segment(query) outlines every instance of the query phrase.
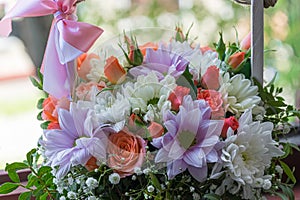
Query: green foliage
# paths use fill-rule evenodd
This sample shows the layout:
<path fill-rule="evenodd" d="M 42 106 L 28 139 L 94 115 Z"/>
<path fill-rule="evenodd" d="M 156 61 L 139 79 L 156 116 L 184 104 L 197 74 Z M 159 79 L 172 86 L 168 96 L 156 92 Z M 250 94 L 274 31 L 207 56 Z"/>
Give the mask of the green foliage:
<path fill-rule="evenodd" d="M 9 164 L 7 164 L 5 170 L 7 171 L 10 178 L 14 183 L 10 182 L 5 183 L 0 186 L 0 194 L 7 194 L 14 191 L 19 187 L 27 188 L 27 191 L 21 194 L 18 199 L 21 200 L 27 200 L 32 198 L 30 197 L 34 197 L 35 199 L 42 200 L 50 199 L 55 200 L 54 196 L 56 193 L 55 186 L 53 182 L 52 168 L 48 166 L 37 167 L 37 163 L 39 159 L 40 155 L 36 149 L 33 149 L 27 153 L 25 162 L 16 162 Z M 26 184 L 21 183 L 17 171 L 22 169 L 28 169 L 31 171 L 27 178 L 28 180 Z"/>

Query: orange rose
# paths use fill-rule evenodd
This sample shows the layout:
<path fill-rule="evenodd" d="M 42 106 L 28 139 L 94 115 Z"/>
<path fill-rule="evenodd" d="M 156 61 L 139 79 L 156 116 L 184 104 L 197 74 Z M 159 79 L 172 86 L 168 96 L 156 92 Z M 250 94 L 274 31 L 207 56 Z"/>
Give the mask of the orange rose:
<path fill-rule="evenodd" d="M 155 52 L 158 48 L 158 45 L 156 43 L 148 42 L 144 44 L 139 46 L 139 48 L 144 56 L 146 55 L 146 50 L 149 49 L 153 49 Z"/>
<path fill-rule="evenodd" d="M 117 133 L 112 133 L 109 137 L 109 143 L 107 151 L 108 155 L 107 163 L 109 167 L 115 170 L 115 172 L 119 174 L 122 178 L 133 174 L 136 167 L 141 167 L 144 160 L 145 152 L 145 141 L 140 137 L 133 134 L 127 130 L 123 129 Z"/>
<path fill-rule="evenodd" d="M 125 80 L 126 72 L 124 68 L 120 65 L 118 60 L 116 57 L 112 56 L 106 60 L 106 63 L 104 69 L 104 73 L 108 80 L 113 84 L 115 84 L 123 82 Z"/>
<path fill-rule="evenodd" d="M 66 98 L 64 97 L 60 99 L 59 100 L 54 97 L 50 95 L 49 96 L 49 97 L 44 100 L 42 106 L 43 106 L 42 119 L 50 122 L 48 126 L 48 129 L 58 129 L 59 127 L 58 118 L 58 114 L 57 112 L 58 108 L 69 109 L 70 101 Z"/>
<path fill-rule="evenodd" d="M 228 60 L 228 64 L 234 69 L 235 69 L 242 63 L 245 58 L 245 52 L 240 52 L 236 53 L 230 56 Z"/>
<path fill-rule="evenodd" d="M 87 162 L 85 165 L 85 167 L 88 171 L 92 171 L 100 167 L 97 165 L 97 159 L 96 158 L 92 156 Z"/>
<path fill-rule="evenodd" d="M 79 77 L 85 80 L 87 80 L 87 79 L 86 75 L 90 72 L 91 68 L 91 61 L 92 59 L 96 59 L 100 60 L 100 57 L 94 53 L 88 54 L 84 53 L 86 54 L 83 54 L 77 58 L 77 62 L 78 74 Z"/>

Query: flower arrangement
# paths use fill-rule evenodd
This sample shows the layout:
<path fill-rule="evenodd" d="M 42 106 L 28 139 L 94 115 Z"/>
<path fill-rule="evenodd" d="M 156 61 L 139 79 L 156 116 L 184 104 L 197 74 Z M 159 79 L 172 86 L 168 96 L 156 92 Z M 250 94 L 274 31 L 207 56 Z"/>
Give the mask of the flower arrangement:
<path fill-rule="evenodd" d="M 42 110 L 38 115 L 38 119 L 44 122 L 40 125 L 44 130 L 37 147 L 27 154 L 26 161 L 7 164 L 6 169 L 12 181 L 0 185 L 0 193 L 8 193 L 21 186 L 29 190 L 21 194 L 19 199 L 28 199 L 32 196 L 41 199 L 194 199 L 263 199 L 265 194 L 274 194 L 284 198 L 294 199 L 292 187 L 296 180 L 291 169 L 282 160 L 298 147 L 292 144 L 280 141 L 280 137 L 289 132 L 291 117 L 299 117 L 300 113 L 291 106 L 286 104 L 280 94 L 283 89 L 274 87 L 272 83 L 264 87 L 251 78 L 250 51 L 250 38 L 246 37 L 241 43 L 225 44 L 221 33 L 219 41 L 212 48 L 202 47 L 193 41 L 178 26 L 171 40 L 156 43 L 151 41 L 141 45 L 133 34 L 129 35 L 124 33 L 118 48 L 99 48 L 95 51 L 76 56 L 74 76 L 68 75 L 70 93 L 66 96 L 56 96 L 46 90 L 46 97 L 39 99 L 38 108 Z M 21 184 L 16 171 L 28 167 L 31 171 L 26 185 Z M 31 78 L 34 85 L 43 90 L 43 74 L 39 73 L 39 79 Z"/>

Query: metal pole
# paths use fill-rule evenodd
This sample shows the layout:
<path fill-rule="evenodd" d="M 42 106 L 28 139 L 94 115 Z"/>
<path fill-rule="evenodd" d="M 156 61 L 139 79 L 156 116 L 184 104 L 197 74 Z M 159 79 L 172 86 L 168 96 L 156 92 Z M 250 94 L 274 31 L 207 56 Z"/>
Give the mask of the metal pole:
<path fill-rule="evenodd" d="M 252 27 L 251 34 L 251 59 L 252 73 L 252 77 L 256 78 L 262 85 L 263 83 L 263 77 L 264 55 L 264 0 L 251 0 L 251 29 Z"/>

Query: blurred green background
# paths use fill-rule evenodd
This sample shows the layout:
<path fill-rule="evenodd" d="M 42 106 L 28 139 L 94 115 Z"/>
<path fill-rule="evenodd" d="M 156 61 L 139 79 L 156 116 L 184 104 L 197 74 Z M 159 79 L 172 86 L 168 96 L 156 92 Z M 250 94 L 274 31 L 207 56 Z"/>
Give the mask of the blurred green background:
<path fill-rule="evenodd" d="M 226 42 L 236 42 L 236 33 L 240 41 L 250 30 L 250 7 L 237 4 L 230 0 L 215 0 L 211 1 L 207 0 L 119 0 L 115 1 L 95 0 L 86 0 L 85 3 L 80 3 L 78 11 L 79 19 L 102 27 L 105 31 L 101 37 L 99 43 L 107 40 L 124 30 L 133 30 L 137 28 L 156 27 L 161 27 L 173 30 L 177 24 L 182 25 L 183 30 L 187 30 L 193 24 L 191 31 L 191 37 L 198 37 L 197 41 L 203 46 L 210 46 L 219 39 L 219 32 L 222 31 Z M 296 104 L 300 102 L 295 102 L 296 92 L 300 85 L 300 62 L 299 58 L 300 50 L 300 40 L 298 39 L 300 32 L 300 6 L 299 2 L 290 0 L 278 0 L 276 5 L 265 10 L 265 47 L 266 51 L 265 56 L 265 79 L 270 80 L 277 72 L 276 84 L 284 88 L 284 95 L 289 103 Z"/>

